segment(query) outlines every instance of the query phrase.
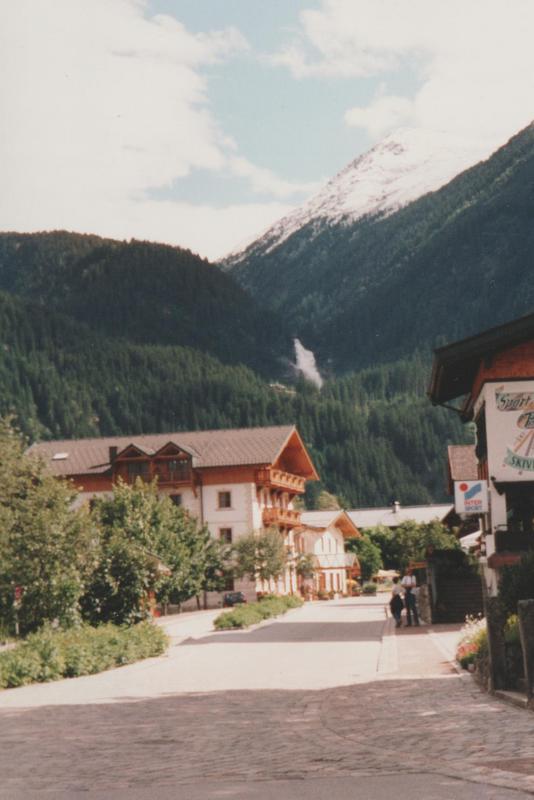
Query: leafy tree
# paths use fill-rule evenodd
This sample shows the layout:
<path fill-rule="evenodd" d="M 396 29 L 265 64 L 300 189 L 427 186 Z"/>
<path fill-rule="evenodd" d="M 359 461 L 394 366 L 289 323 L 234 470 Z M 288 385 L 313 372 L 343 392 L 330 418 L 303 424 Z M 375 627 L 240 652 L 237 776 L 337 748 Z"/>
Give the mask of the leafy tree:
<path fill-rule="evenodd" d="M 395 529 L 389 531 L 383 526 L 365 529 L 365 533 L 379 548 L 386 568 L 404 571 L 412 560 L 424 560 L 430 550 L 460 549 L 460 545 L 457 539 L 447 528 L 437 520 L 429 523 L 417 523 L 413 520 L 404 522 Z"/>
<path fill-rule="evenodd" d="M 384 569 L 398 569 L 398 549 L 394 539 L 395 533 L 389 527 L 381 525 L 363 529 L 363 534 L 369 538 L 379 549 L 381 554 Z"/>
<path fill-rule="evenodd" d="M 156 484 L 147 484 L 138 479 L 132 487 L 120 482 L 115 486 L 112 498 L 98 498 L 94 505 L 92 515 L 100 533 L 99 554 L 95 568 L 83 599 L 84 612 L 92 622 L 111 621 L 117 623 L 134 622 L 148 615 L 148 595 L 153 591 L 161 602 L 181 602 L 221 583 L 223 571 L 222 555 L 218 544 L 210 540 L 209 532 L 183 509 L 174 505 L 167 496 L 158 495 Z"/>
<path fill-rule="evenodd" d="M 347 550 L 356 553 L 360 564 L 362 581 L 367 581 L 382 568 L 382 559 L 380 549 L 366 536 L 360 537 L 352 537 L 346 540 L 346 544 Z"/>
<path fill-rule="evenodd" d="M 319 495 L 317 501 L 317 510 L 341 510 L 341 507 L 338 498 L 333 494 L 323 489 Z"/>
<path fill-rule="evenodd" d="M 83 591 L 84 578 L 93 556 L 93 530 L 88 514 L 83 511 L 73 511 L 71 505 L 76 495 L 72 485 L 48 475 L 40 461 L 25 455 L 25 443 L 9 418 L 0 419 L 0 485 L 2 489 L 0 496 L 0 613 L 6 625 L 13 626 L 16 611 L 22 634 L 36 629 L 46 622 L 56 620 L 63 626 L 71 625 L 79 619 L 79 601 Z M 20 587 L 22 594 L 18 608 L 14 607 L 14 587 Z"/>
<path fill-rule="evenodd" d="M 313 578 L 315 573 L 315 568 L 313 556 L 309 553 L 302 553 L 298 555 L 295 567 L 296 574 L 303 578 L 305 580 L 309 580 Z"/>
<path fill-rule="evenodd" d="M 172 539 L 157 549 L 166 553 L 166 563 L 171 569 L 171 575 L 163 578 L 158 587 L 157 597 L 160 602 L 180 603 L 195 596 L 200 607 L 200 593 L 211 591 L 223 591 L 228 574 L 231 574 L 231 548 L 212 537 L 208 529 L 199 525 L 197 520 L 183 509 L 172 506 L 172 511 L 177 527 L 173 526 L 167 534 Z"/>
<path fill-rule="evenodd" d="M 237 577 L 248 576 L 252 581 L 260 580 L 262 587 L 265 591 L 265 585 L 278 578 L 284 573 L 288 558 L 287 550 L 282 536 L 277 528 L 272 527 L 258 534 L 253 533 L 238 539 L 234 547 L 235 561 L 234 571 Z"/>

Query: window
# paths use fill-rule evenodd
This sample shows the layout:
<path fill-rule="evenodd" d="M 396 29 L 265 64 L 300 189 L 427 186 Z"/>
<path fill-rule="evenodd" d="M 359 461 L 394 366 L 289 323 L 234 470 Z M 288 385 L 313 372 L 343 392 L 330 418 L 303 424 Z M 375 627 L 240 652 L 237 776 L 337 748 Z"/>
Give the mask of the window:
<path fill-rule="evenodd" d="M 232 528 L 222 528 L 220 529 L 219 530 L 219 539 L 224 542 L 228 544 L 232 544 Z"/>
<path fill-rule="evenodd" d="M 232 578 L 227 578 L 224 585 L 224 591 L 234 591 L 234 579 Z"/>
<path fill-rule="evenodd" d="M 172 503 L 177 506 L 181 506 L 182 504 L 182 495 L 180 494 L 171 494 L 170 497 Z"/>
<path fill-rule="evenodd" d="M 167 462 L 168 473 L 170 481 L 184 481 L 189 479 L 190 475 L 190 465 L 189 460 L 183 459 L 173 459 Z"/>
<path fill-rule="evenodd" d="M 227 508 L 231 508 L 231 491 L 222 491 L 218 493 L 218 508 L 221 509 Z"/>
<path fill-rule="evenodd" d="M 512 483 L 507 485 L 506 490 L 507 522 L 509 530 L 525 533 L 532 535 L 534 531 L 534 485 L 531 481 L 522 483 Z"/>
<path fill-rule="evenodd" d="M 138 476 L 143 480 L 149 480 L 149 461 L 133 461 L 128 463 L 128 477 L 130 482 L 133 482 Z"/>

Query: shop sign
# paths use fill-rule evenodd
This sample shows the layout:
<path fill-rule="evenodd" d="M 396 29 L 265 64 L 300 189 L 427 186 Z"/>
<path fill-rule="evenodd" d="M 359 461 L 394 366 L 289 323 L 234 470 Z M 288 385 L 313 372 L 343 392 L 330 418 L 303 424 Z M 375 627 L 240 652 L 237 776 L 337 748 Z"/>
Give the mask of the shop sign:
<path fill-rule="evenodd" d="M 474 480 L 470 481 L 456 481 L 454 485 L 455 493 L 455 509 L 458 514 L 480 514 L 488 512 L 488 490 L 487 481 L 483 480 Z"/>
<path fill-rule="evenodd" d="M 534 481 L 534 381 L 520 381 L 497 385 L 487 385 L 486 410 L 486 418 L 489 474 L 498 481 Z"/>

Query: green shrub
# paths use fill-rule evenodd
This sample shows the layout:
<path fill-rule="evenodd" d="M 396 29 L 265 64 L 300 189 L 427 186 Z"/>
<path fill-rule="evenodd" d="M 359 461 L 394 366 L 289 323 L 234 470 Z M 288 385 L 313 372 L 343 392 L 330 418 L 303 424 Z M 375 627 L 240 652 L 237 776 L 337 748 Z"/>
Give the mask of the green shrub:
<path fill-rule="evenodd" d="M 375 583 L 369 582 L 371 583 L 365 583 L 362 588 L 362 591 L 364 595 L 376 595 L 377 589 L 377 584 Z"/>
<path fill-rule="evenodd" d="M 262 621 L 262 620 L 282 614 L 292 608 L 300 607 L 303 603 L 302 599 L 297 596 L 279 596 L 269 595 L 264 597 L 256 603 L 239 605 L 230 610 L 219 615 L 214 621 L 214 626 L 217 630 L 234 629 L 239 629 L 244 628 Z"/>
<path fill-rule="evenodd" d="M 62 678 L 93 674 L 114 667 L 163 653 L 167 645 L 167 637 L 163 630 L 149 622 L 144 622 L 132 627 L 117 627 L 110 623 L 96 628 L 86 625 L 64 631 L 45 628 L 31 635 L 13 649 L 0 653 L 0 688 L 10 688 L 34 682 L 46 682 Z"/>
<path fill-rule="evenodd" d="M 504 637 L 507 645 L 521 645 L 519 627 L 519 620 L 517 614 L 512 614 L 507 619 L 504 630 Z"/>
<path fill-rule="evenodd" d="M 38 681 L 41 665 L 37 653 L 33 651 L 24 645 L 7 651 L 0 654 L 0 688 L 13 687 L 17 687 Z"/>

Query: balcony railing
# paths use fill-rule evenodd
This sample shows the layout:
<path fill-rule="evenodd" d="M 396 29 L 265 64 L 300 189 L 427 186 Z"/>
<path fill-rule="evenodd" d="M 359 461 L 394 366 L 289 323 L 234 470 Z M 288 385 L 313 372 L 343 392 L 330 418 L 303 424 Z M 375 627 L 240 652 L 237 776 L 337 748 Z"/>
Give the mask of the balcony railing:
<path fill-rule="evenodd" d="M 301 493 L 305 491 L 305 478 L 274 468 L 266 468 L 257 471 L 256 478 L 256 483 L 260 486 L 266 486 L 284 489 L 294 492 Z"/>
<path fill-rule="evenodd" d="M 182 468 L 176 469 L 170 469 L 166 463 L 161 464 L 148 461 L 147 462 L 125 461 L 116 464 L 114 473 L 115 477 L 119 477 L 129 484 L 133 484 L 137 478 L 141 478 L 144 482 L 150 482 L 156 478 L 159 486 L 165 486 L 188 485 L 192 483 L 193 477 L 192 471 L 188 465 Z"/>
<path fill-rule="evenodd" d="M 356 558 L 355 554 L 351 553 L 333 553 L 329 554 L 314 554 L 312 559 L 315 566 L 321 568 L 349 568 L 354 565 Z"/>
<path fill-rule="evenodd" d="M 292 509 L 272 508 L 266 508 L 263 512 L 263 525 L 267 527 L 271 525 L 278 525 L 288 527 L 294 527 L 300 524 L 300 512 Z"/>

